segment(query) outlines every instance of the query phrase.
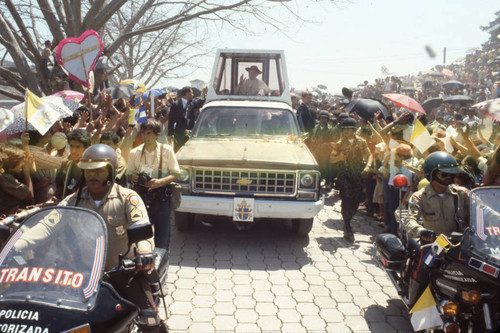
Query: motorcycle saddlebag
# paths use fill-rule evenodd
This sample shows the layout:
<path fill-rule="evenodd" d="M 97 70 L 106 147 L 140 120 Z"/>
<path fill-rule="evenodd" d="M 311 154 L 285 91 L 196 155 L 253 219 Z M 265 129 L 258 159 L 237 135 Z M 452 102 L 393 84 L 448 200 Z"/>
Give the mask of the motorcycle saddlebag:
<path fill-rule="evenodd" d="M 378 252 L 383 265 L 388 268 L 398 269 L 405 261 L 405 249 L 400 239 L 395 235 L 387 233 L 376 235 L 375 243 Z"/>

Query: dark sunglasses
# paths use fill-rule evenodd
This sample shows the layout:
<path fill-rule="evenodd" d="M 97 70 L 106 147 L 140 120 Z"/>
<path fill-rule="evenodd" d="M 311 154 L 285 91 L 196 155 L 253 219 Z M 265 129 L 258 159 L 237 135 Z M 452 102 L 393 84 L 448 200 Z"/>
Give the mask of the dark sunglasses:
<path fill-rule="evenodd" d="M 455 175 L 455 174 L 448 173 L 440 171 L 443 178 L 452 177 L 456 176 Z"/>

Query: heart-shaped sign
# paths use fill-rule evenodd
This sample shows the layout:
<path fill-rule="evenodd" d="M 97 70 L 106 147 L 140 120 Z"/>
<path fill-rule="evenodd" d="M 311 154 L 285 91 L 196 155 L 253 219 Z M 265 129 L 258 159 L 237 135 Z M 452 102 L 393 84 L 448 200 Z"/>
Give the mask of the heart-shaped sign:
<path fill-rule="evenodd" d="M 89 87 L 89 74 L 92 70 L 103 49 L 103 44 L 98 33 L 93 30 L 87 30 L 79 38 L 66 38 L 59 43 L 56 50 L 56 56 L 58 64 L 66 70 L 70 78 L 86 87 Z"/>

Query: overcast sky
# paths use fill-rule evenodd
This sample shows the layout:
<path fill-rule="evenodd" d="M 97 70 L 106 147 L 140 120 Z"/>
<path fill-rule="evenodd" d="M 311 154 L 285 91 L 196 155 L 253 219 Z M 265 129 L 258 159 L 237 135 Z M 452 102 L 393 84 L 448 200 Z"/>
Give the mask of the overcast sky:
<path fill-rule="evenodd" d="M 292 7 L 308 19 L 317 21 L 317 23 L 290 22 L 287 33 L 293 35 L 293 39 L 278 32 L 256 36 L 248 36 L 242 33 L 233 31 L 224 31 L 219 34 L 214 33 L 213 48 L 228 48 L 281 49 L 285 51 L 289 79 L 292 87 L 324 85 L 328 86 L 328 92 L 337 93 L 344 86 L 355 86 L 367 79 L 371 84 L 375 78 L 384 77 L 380 70 L 383 65 L 398 75 L 414 74 L 443 63 L 443 48 L 447 49 L 446 64 L 463 57 L 470 48 L 478 47 L 488 39 L 489 34 L 480 30 L 480 25 L 485 25 L 494 19 L 494 13 L 500 9 L 499 0 L 483 0 L 479 1 L 465 0 L 421 0 L 417 1 L 395 0 L 363 0 L 338 2 L 334 5 L 320 7 L 307 0 L 294 0 Z M 215 50 L 213 55 L 199 62 L 206 68 L 199 70 L 187 79 L 171 82 L 176 86 L 189 85 L 189 79 L 199 79 L 209 82 Z M 425 49 L 428 44 L 436 54 L 436 58 L 430 58 Z M 271 13 L 277 17 L 284 13 Z M 259 25 L 253 28 L 258 30 Z"/>

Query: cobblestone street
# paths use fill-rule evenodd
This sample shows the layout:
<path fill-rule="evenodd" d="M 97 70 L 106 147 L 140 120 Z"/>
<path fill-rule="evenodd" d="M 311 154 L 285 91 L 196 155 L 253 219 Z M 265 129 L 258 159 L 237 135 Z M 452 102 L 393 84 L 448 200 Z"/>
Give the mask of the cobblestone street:
<path fill-rule="evenodd" d="M 199 223 L 188 233 L 180 233 L 173 227 L 168 285 L 167 303 L 169 315 L 167 322 L 171 332 L 222 332 L 226 331 L 247 332 L 412 332 L 406 309 L 383 270 L 374 262 L 373 236 L 382 230 L 373 220 L 358 213 L 353 224 L 356 240 L 354 244 L 347 243 L 342 237 L 342 223 L 338 195 L 326 200 L 325 208 L 316 218 L 309 239 L 295 236 L 290 229 L 290 221 L 264 221 L 247 231 L 239 231 L 229 223 L 219 223 L 211 227 Z"/>

